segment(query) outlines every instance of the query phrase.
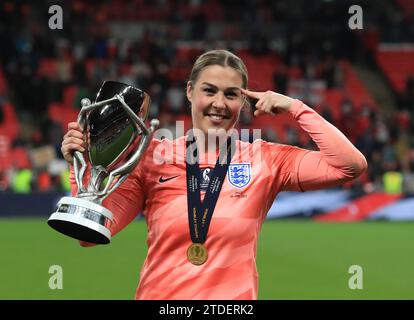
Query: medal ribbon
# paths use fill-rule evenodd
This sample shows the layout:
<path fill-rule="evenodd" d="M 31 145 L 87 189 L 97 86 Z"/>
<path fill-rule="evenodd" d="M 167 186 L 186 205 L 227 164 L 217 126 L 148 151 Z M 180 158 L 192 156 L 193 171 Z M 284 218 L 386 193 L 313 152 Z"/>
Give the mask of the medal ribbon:
<path fill-rule="evenodd" d="M 205 243 L 209 227 L 214 210 L 230 163 L 235 151 L 235 143 L 231 136 L 228 137 L 226 144 L 221 147 L 218 159 L 212 173 L 203 202 L 201 202 L 200 186 L 201 180 L 201 175 L 199 167 L 197 145 L 192 133 L 190 133 L 186 143 L 187 148 L 186 161 L 187 194 L 188 214 L 191 239 L 193 243 Z"/>

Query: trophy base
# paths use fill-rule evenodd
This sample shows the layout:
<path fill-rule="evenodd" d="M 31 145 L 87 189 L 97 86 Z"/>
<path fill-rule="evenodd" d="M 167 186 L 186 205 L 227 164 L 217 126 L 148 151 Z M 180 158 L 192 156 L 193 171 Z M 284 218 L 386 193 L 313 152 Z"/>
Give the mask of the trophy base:
<path fill-rule="evenodd" d="M 78 240 L 98 244 L 108 244 L 111 240 L 111 234 L 108 227 L 112 220 L 112 213 L 107 209 L 100 205 L 80 198 L 70 197 L 64 197 L 58 202 L 56 210 L 50 217 L 48 221 L 49 226 L 61 233 Z"/>

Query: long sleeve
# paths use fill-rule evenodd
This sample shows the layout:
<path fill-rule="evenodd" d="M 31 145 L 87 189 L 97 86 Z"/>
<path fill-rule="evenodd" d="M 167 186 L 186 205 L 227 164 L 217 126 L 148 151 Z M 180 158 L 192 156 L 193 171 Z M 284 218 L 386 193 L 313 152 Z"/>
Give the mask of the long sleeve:
<path fill-rule="evenodd" d="M 303 130 L 307 132 L 318 147 L 320 151 L 314 151 L 286 145 L 279 145 L 270 149 L 274 152 L 270 152 L 272 159 L 270 162 L 277 168 L 281 182 L 279 191 L 304 191 L 322 189 L 337 186 L 356 178 L 365 171 L 367 167 L 367 163 L 365 158 L 362 154 L 339 130 L 327 121 L 315 111 L 298 100 L 295 100 L 289 112 L 298 123 Z"/>

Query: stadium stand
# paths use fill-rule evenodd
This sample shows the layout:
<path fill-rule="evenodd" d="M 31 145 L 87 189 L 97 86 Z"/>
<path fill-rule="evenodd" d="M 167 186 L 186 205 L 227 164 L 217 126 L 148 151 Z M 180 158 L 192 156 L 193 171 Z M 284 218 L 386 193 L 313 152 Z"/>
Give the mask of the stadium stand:
<path fill-rule="evenodd" d="M 399 171 L 402 177 L 402 193 L 411 193 L 410 180 L 414 167 L 414 46 L 406 41 L 414 38 L 414 2 L 407 0 L 379 1 L 364 5 L 371 14 L 367 16 L 365 30 L 350 32 L 345 22 L 341 28 L 332 22 L 341 20 L 350 2 L 304 1 L 290 2 L 262 1 L 258 2 L 240 1 L 235 8 L 230 1 L 150 1 L 138 0 L 125 2 L 120 0 L 94 1 L 77 0 L 65 3 L 66 14 L 72 25 L 63 30 L 51 32 L 43 22 L 48 20 L 46 0 L 35 5 L 28 1 L 1 1 L 0 16 L 3 27 L 0 31 L 0 40 L 4 49 L 0 54 L 0 192 L 13 192 L 13 179 L 20 174 L 20 170 L 32 169 L 32 189 L 46 192 L 67 190 L 60 178 L 65 172 L 50 172 L 47 166 L 33 165 L 32 152 L 47 145 L 56 151 L 54 160 L 63 161 L 59 151 L 60 143 L 68 122 L 76 120 L 82 96 L 92 98 L 103 80 L 115 79 L 135 85 L 150 93 L 152 100 L 151 116 L 160 118 L 163 127 L 174 125 L 174 121 L 184 121 L 185 131 L 190 127 L 191 121 L 184 97 L 185 82 L 194 59 L 205 49 L 220 47 L 231 49 L 243 58 L 249 70 L 249 88 L 256 90 L 274 90 L 300 98 L 314 108 L 347 135 L 365 155 L 369 164 L 368 172 L 353 183 L 344 184 L 343 189 L 359 195 L 385 192 L 384 177 L 390 172 Z M 314 148 L 313 143 L 291 118 L 282 114 L 277 121 L 268 115 L 256 119 L 247 113 L 242 119 L 241 127 L 263 129 L 263 138 L 280 143 L 292 143 L 302 147 Z M 373 69 L 388 80 L 388 89 L 396 99 L 396 103 L 387 107 L 394 111 L 386 115 L 382 101 L 377 100 L 358 72 L 360 64 Z M 177 106 L 177 101 L 183 101 L 182 106 Z"/>

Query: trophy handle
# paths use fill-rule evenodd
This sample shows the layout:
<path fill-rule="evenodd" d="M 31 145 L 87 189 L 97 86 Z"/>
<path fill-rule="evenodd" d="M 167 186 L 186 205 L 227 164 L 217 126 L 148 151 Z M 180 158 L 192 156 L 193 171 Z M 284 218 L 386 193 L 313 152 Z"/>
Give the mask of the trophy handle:
<path fill-rule="evenodd" d="M 85 194 L 87 191 L 83 185 L 83 181 L 78 177 L 83 177 L 87 167 L 87 164 L 84 157 L 82 153 L 78 151 L 74 151 L 74 171 L 75 179 L 78 189 L 77 195 L 80 191 Z M 113 101 L 118 99 L 114 96 L 113 98 L 101 101 L 92 105 L 90 100 L 87 98 L 83 98 L 81 101 L 82 108 L 78 115 L 77 121 L 83 131 L 85 130 L 86 116 L 87 113 L 95 108 Z"/>
<path fill-rule="evenodd" d="M 83 177 L 87 167 L 86 161 L 82 153 L 78 151 L 74 151 L 74 170 L 75 178 L 78 188 L 78 195 L 80 190 L 84 196 L 94 196 L 102 201 L 125 181 L 129 174 L 140 160 L 148 146 L 154 132 L 159 125 L 159 120 L 155 119 L 151 120 L 151 127 L 147 128 L 144 123 L 125 102 L 123 96 L 118 94 L 111 98 L 92 104 L 90 100 L 86 98 L 81 100 L 82 107 L 77 120 L 83 132 L 84 131 L 86 122 L 86 114 L 93 109 L 111 102 L 117 100 L 119 101 L 127 114 L 138 131 L 142 131 L 142 141 L 137 150 L 126 163 L 121 166 L 110 173 L 105 188 L 101 191 L 94 193 L 90 193 L 84 188 L 83 183 L 79 177 Z M 145 93 L 143 104 L 146 107 L 150 102 L 149 96 Z M 114 183 L 114 179 L 119 176 L 121 177 Z"/>

